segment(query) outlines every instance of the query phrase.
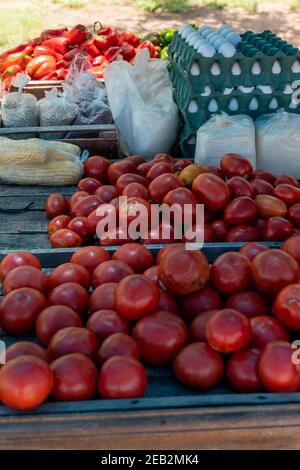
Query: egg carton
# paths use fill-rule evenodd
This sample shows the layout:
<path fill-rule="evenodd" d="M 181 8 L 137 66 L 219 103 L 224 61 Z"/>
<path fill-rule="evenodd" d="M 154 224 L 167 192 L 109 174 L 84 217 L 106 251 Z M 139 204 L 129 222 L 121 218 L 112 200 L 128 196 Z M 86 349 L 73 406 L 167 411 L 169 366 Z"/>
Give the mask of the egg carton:
<path fill-rule="evenodd" d="M 180 133 L 179 143 L 180 149 L 184 158 L 190 159 L 194 159 L 196 146 L 197 130 L 195 129 L 191 129 L 189 125 L 187 123 L 183 128 L 181 134 Z"/>
<path fill-rule="evenodd" d="M 241 35 L 242 40 L 237 46 L 237 51 L 233 57 L 225 57 L 218 53 L 211 57 L 203 57 L 176 32 L 168 51 L 171 63 L 170 68 L 173 78 L 178 74 L 178 78 L 189 84 L 195 93 L 203 93 L 208 85 L 215 91 L 222 91 L 226 88 L 238 86 L 249 87 L 259 85 L 269 85 L 278 90 L 283 90 L 286 84 L 300 79 L 300 51 L 270 31 L 257 34 L 249 31 Z"/>

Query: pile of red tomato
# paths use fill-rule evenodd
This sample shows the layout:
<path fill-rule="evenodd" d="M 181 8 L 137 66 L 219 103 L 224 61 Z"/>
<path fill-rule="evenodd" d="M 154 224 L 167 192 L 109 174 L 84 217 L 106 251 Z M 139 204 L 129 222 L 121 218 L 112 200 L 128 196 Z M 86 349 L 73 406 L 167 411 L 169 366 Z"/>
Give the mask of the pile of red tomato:
<path fill-rule="evenodd" d="M 205 167 L 195 164 L 188 160 L 176 160 L 166 153 L 157 154 L 152 161 L 145 161 L 143 157 L 133 156 L 113 163 L 102 156 L 92 156 L 84 163 L 84 178 L 79 182 L 77 190 L 68 202 L 61 194 L 50 194 L 46 204 L 46 211 L 51 220 L 48 229 L 51 245 L 58 248 L 72 247 L 90 244 L 95 240 L 102 246 L 117 245 L 130 241 L 127 233 L 120 237 L 120 229 L 117 229 L 115 237 L 110 234 L 105 234 L 98 241 L 95 236 L 97 224 L 105 217 L 97 215 L 97 209 L 101 206 L 109 211 L 115 208 L 124 216 L 129 207 L 143 205 L 150 215 L 151 203 L 179 204 L 182 208 L 187 203 L 194 209 L 199 202 L 205 205 L 204 242 L 215 242 L 283 241 L 300 231 L 300 189 L 298 181 L 290 175 L 276 176 L 263 170 L 254 171 L 249 161 L 238 154 L 227 154 L 221 159 L 220 168 L 212 166 Z M 167 243 L 176 242 L 171 221 L 170 234 L 166 240 L 161 237 L 164 226 L 162 221 L 160 226 L 152 228 L 142 242 L 146 244 Z M 128 202 L 119 208 L 119 196 L 127 196 Z M 193 225 L 193 231 L 203 231 L 203 227 Z"/>
<path fill-rule="evenodd" d="M 35 334 L 41 345 L 28 341 L 18 341 L 7 348 L 7 362 L 0 370 L 0 400 L 9 407 L 25 410 L 38 406 L 48 398 L 61 401 L 86 400 L 98 396 L 109 399 L 143 397 L 147 388 L 146 366 L 164 367 L 171 366 L 177 379 L 186 386 L 199 390 L 207 390 L 218 384 L 224 377 L 233 389 L 240 392 L 292 392 L 300 390 L 300 371 L 291 342 L 294 333 L 300 330 L 300 234 L 286 240 L 282 249 L 271 249 L 264 245 L 253 242 L 245 244 L 238 252 L 228 252 L 221 255 L 210 266 L 204 252 L 187 250 L 182 243 L 172 244 L 160 249 L 155 260 L 147 247 L 137 243 L 129 243 L 122 246 L 111 255 L 103 248 L 98 246 L 82 247 L 75 251 L 68 263 L 61 264 L 48 275 L 43 272 L 39 260 L 30 252 L 14 252 L 7 255 L 0 264 L 0 276 L 3 286 L 4 296 L 0 304 L 0 326 L 10 336 Z"/>

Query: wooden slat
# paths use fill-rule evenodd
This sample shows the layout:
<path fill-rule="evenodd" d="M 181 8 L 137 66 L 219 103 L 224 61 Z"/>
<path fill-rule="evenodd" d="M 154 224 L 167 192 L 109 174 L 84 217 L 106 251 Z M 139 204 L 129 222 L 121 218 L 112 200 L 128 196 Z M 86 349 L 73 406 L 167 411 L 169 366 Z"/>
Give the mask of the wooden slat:
<path fill-rule="evenodd" d="M 32 127 L 6 128 L 0 128 L 0 136 L 4 136 L 12 134 L 40 133 L 41 134 L 45 133 L 66 132 L 76 132 L 80 133 L 93 132 L 103 132 L 107 135 L 115 135 L 116 131 L 116 127 L 112 124 L 98 124 L 94 125 L 74 125 L 64 126 Z"/>
<path fill-rule="evenodd" d="M 26 186 L 22 185 L 0 185 L 0 198 L 5 197 L 14 197 L 27 196 L 29 197 L 42 195 L 47 197 L 54 192 L 58 192 L 65 195 L 69 195 L 73 194 L 76 190 L 76 186 L 72 185 L 68 186 L 36 186 L 30 185 Z"/>

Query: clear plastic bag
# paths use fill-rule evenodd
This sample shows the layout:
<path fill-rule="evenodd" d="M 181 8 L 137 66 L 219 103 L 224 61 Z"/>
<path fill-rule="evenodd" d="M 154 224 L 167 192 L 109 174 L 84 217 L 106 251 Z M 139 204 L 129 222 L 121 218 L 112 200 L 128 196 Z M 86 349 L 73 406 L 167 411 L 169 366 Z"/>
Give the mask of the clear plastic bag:
<path fill-rule="evenodd" d="M 178 108 L 173 100 L 172 87 L 168 73 L 166 61 L 157 59 L 149 60 L 149 52 L 146 48 L 136 55 L 134 66 L 123 60 L 112 62 L 104 71 L 104 75 L 109 103 L 115 124 L 118 128 L 122 152 L 126 154 L 138 154 L 150 158 L 160 152 L 169 152 L 176 140 L 179 122 Z"/>
<path fill-rule="evenodd" d="M 27 74 L 18 73 L 11 83 L 19 90 L 16 92 L 8 93 L 3 97 L 1 107 L 3 126 L 7 128 L 32 127 L 38 127 L 38 106 L 36 97 L 28 93 L 23 93 L 23 89 L 31 79 Z M 33 134 L 16 134 L 12 137 L 18 140 L 35 136 L 34 132 Z"/>

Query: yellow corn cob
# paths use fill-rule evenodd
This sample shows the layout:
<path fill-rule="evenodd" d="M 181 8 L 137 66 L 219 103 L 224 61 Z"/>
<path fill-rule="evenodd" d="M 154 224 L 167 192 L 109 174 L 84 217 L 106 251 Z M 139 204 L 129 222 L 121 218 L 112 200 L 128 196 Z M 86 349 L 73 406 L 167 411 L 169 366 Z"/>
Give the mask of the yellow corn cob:
<path fill-rule="evenodd" d="M 47 158 L 47 148 L 44 142 L 38 139 L 17 140 L 1 137 L 0 140 L 0 165 L 29 164 L 41 164 L 45 162 Z"/>
<path fill-rule="evenodd" d="M 66 158 L 73 161 L 78 161 L 81 152 L 79 147 L 73 144 L 70 144 L 65 142 L 51 141 L 47 141 L 48 147 L 48 156 L 53 159 L 58 160 L 64 159 Z"/>

